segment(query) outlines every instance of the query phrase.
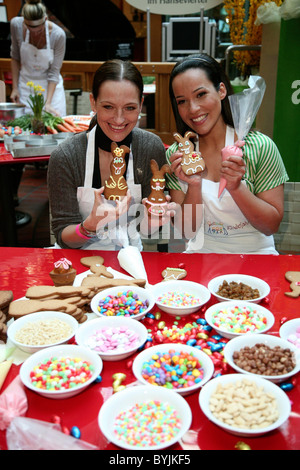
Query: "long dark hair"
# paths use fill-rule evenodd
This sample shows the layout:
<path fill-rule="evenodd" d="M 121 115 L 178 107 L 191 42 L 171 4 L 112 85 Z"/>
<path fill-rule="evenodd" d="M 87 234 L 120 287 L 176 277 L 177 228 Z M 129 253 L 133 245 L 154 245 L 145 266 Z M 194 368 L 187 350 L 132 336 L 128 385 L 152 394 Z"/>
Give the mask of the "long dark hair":
<path fill-rule="evenodd" d="M 229 80 L 221 66 L 215 59 L 208 55 L 204 54 L 198 54 L 189 56 L 183 59 L 176 64 L 171 72 L 169 84 L 169 94 L 175 119 L 177 131 L 183 136 L 187 130 L 191 130 L 179 115 L 177 103 L 173 91 L 173 81 L 176 76 L 192 68 L 198 68 L 204 70 L 209 80 L 210 80 L 217 91 L 219 90 L 220 83 L 223 82 L 227 91 L 227 96 L 221 101 L 221 113 L 226 124 L 233 126 L 233 121 L 228 96 L 234 93 Z"/>
<path fill-rule="evenodd" d="M 105 62 L 99 67 L 95 73 L 92 86 L 92 93 L 96 102 L 99 92 L 100 88 L 103 83 L 108 80 L 114 81 L 118 81 L 127 80 L 137 87 L 139 94 L 139 98 L 141 103 L 143 96 L 143 79 L 141 73 L 133 63 L 129 61 L 125 61 L 118 59 L 113 59 Z M 89 130 L 91 130 L 97 122 L 97 117 L 98 116 L 94 115 L 90 123 Z"/>

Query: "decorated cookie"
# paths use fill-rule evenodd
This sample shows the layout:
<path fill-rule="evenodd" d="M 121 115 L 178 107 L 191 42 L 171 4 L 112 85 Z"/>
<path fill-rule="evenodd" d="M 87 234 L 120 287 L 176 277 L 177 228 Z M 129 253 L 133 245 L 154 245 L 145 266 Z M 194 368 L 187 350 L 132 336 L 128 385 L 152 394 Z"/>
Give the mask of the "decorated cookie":
<path fill-rule="evenodd" d="M 285 277 L 290 283 L 291 292 L 285 292 L 285 295 L 296 298 L 300 296 L 300 272 L 294 271 L 288 271 L 287 273 L 286 271 Z"/>
<path fill-rule="evenodd" d="M 65 258 L 61 258 L 61 259 L 54 263 L 54 269 L 50 272 L 50 276 L 55 286 L 72 285 L 75 279 L 77 272 L 72 266 L 71 262 Z"/>
<path fill-rule="evenodd" d="M 123 175 L 126 170 L 126 166 L 125 157 L 127 153 L 130 153 L 130 149 L 126 145 L 121 145 L 121 147 L 118 147 L 117 143 L 113 142 L 111 145 L 111 151 L 113 155 L 112 162 L 110 168 L 111 173 L 109 179 L 105 182 L 104 189 L 104 197 L 108 200 L 120 200 L 125 197 L 128 189 L 127 183 Z"/>
<path fill-rule="evenodd" d="M 192 175 L 203 172 L 205 168 L 205 163 L 203 158 L 200 152 L 196 152 L 194 149 L 194 144 L 190 139 L 198 136 L 191 131 L 187 131 L 183 138 L 179 133 L 175 133 L 174 136 L 175 139 L 178 143 L 178 150 L 183 153 L 182 162 L 181 164 L 183 172 L 187 175 Z"/>
<path fill-rule="evenodd" d="M 109 272 L 105 266 L 103 265 L 104 259 L 100 256 L 92 256 L 90 257 L 85 257 L 81 259 L 81 263 L 85 266 L 89 268 L 92 273 L 88 276 L 96 275 L 94 276 L 103 276 L 109 278 L 113 278 L 113 274 Z"/>
<path fill-rule="evenodd" d="M 181 268 L 176 268 L 168 267 L 164 269 L 161 274 L 165 281 L 172 280 L 178 280 L 186 278 L 187 272 L 186 270 Z"/>
<path fill-rule="evenodd" d="M 163 165 L 160 169 L 156 160 L 152 159 L 150 163 L 151 170 L 153 175 L 151 179 L 151 192 L 145 203 L 149 214 L 157 216 L 161 216 L 165 215 L 166 210 L 167 202 L 164 192 L 165 187 L 166 183 L 165 176 L 166 173 L 170 173 L 170 166 L 167 164 Z"/>

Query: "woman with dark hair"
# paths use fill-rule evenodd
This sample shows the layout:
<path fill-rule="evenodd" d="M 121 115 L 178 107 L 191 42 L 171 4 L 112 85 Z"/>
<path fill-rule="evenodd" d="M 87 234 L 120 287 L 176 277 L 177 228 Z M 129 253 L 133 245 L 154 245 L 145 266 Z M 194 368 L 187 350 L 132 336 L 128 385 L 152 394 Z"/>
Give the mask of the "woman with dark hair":
<path fill-rule="evenodd" d="M 128 211 L 134 223 L 139 214 L 132 211 L 134 203 L 138 205 L 150 194 L 150 183 L 151 175 L 150 160 L 155 159 L 160 167 L 166 163 L 164 145 L 158 136 L 137 127 L 143 101 L 143 82 L 141 74 L 131 62 L 116 59 L 108 61 L 101 65 L 95 74 L 90 99 L 92 109 L 95 113 L 88 132 L 79 133 L 67 139 L 51 154 L 48 171 L 48 181 L 52 227 L 58 246 L 72 248 L 111 250 L 120 249 L 128 236 L 129 243 L 142 249 L 141 239 L 133 223 L 129 228 Z M 103 197 L 104 183 L 109 179 L 112 159 L 111 145 L 115 141 L 120 148 L 123 144 L 131 150 L 126 161 L 126 170 L 125 177 L 128 187 L 127 195 L 121 200 L 117 200 L 112 203 Z M 144 229 L 149 229 L 147 223 Z"/>
<path fill-rule="evenodd" d="M 174 143 L 167 151 L 167 159 L 172 166 L 173 176 L 167 176 L 172 201 L 181 205 L 182 215 L 179 222 L 187 241 L 187 252 L 248 253 L 277 253 L 275 249 L 273 235 L 278 229 L 283 216 L 284 205 L 283 184 L 288 178 L 278 149 L 270 138 L 257 131 L 251 130 L 245 138 L 245 143 L 242 148 L 243 156 L 231 155 L 223 162 L 221 152 L 225 146 L 231 146 L 238 140 L 234 128 L 228 97 L 232 92 L 230 83 L 219 63 L 205 54 L 195 56 L 189 56 L 174 66 L 170 79 L 170 95 L 178 132 L 183 135 L 189 130 L 197 135 L 195 146 L 197 151 L 201 152 L 205 162 L 205 170 L 201 173 L 186 176 L 181 167 L 182 154 L 178 149 L 178 144 Z M 226 188 L 219 198 L 218 191 L 221 177 L 226 180 Z"/>

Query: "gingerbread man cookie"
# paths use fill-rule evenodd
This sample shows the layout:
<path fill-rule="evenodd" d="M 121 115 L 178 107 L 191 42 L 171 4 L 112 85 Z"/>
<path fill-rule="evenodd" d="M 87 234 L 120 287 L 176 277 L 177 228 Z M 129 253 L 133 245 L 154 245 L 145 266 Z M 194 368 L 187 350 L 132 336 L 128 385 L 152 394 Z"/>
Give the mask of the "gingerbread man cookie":
<path fill-rule="evenodd" d="M 178 133 L 173 134 L 175 139 L 178 143 L 178 150 L 183 153 L 182 162 L 181 164 L 183 172 L 187 175 L 192 175 L 203 172 L 205 168 L 205 163 L 203 158 L 200 152 L 196 152 L 194 149 L 194 145 L 190 138 L 194 138 L 198 136 L 191 131 L 187 131 L 183 137 Z"/>
<path fill-rule="evenodd" d="M 110 168 L 111 173 L 109 179 L 105 182 L 104 189 L 104 197 L 108 200 L 120 200 L 125 197 L 128 189 L 127 183 L 123 175 L 126 170 L 126 166 L 125 157 L 127 153 L 130 153 L 130 149 L 124 145 L 118 146 L 116 142 L 111 143 L 111 150 L 113 157 Z"/>
<path fill-rule="evenodd" d="M 178 280 L 186 278 L 187 272 L 186 270 L 181 268 L 177 268 L 167 267 L 168 268 L 164 269 L 162 273 L 161 272 L 163 279 L 164 277 L 164 281 L 173 280 Z"/>
<path fill-rule="evenodd" d="M 291 292 L 285 292 L 285 295 L 296 298 L 300 296 L 300 272 L 294 271 L 288 271 L 287 273 L 286 271 L 285 277 L 290 283 Z"/>
<path fill-rule="evenodd" d="M 152 159 L 150 163 L 151 170 L 153 175 L 151 179 L 151 192 L 148 198 L 146 199 L 145 204 L 148 210 L 149 215 L 161 216 L 165 215 L 166 211 L 167 202 L 166 197 L 164 191 L 166 185 L 165 174 L 171 172 L 170 167 L 168 164 L 163 165 L 160 169 L 156 160 Z"/>
<path fill-rule="evenodd" d="M 113 274 L 109 272 L 105 266 L 103 265 L 104 259 L 100 256 L 90 256 L 92 257 L 87 257 L 81 258 L 81 262 L 84 266 L 88 267 L 93 274 L 88 275 L 90 276 L 94 276 L 92 275 L 99 276 L 103 276 L 107 278 L 113 278 Z"/>

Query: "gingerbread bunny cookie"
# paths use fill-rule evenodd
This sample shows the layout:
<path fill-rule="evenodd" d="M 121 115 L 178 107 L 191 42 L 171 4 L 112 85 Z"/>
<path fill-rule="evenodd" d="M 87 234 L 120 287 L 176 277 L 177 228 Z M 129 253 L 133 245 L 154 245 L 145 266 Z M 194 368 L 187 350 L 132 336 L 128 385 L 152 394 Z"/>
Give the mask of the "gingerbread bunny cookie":
<path fill-rule="evenodd" d="M 194 138 L 198 136 L 191 131 L 187 131 L 183 137 L 178 133 L 174 133 L 173 135 L 175 139 L 178 143 L 178 150 L 183 153 L 182 162 L 181 164 L 183 172 L 187 175 L 193 175 L 204 171 L 205 167 L 205 163 L 203 158 L 200 152 L 196 152 L 194 149 L 194 145 L 190 138 Z"/>
<path fill-rule="evenodd" d="M 156 160 L 152 159 L 150 163 L 151 170 L 153 175 L 151 179 L 151 192 L 148 198 L 146 199 L 145 204 L 148 210 L 149 215 L 161 216 L 165 215 L 167 203 L 166 197 L 164 191 L 166 185 L 165 174 L 170 172 L 170 166 L 167 164 L 163 165 L 160 169 Z"/>
<path fill-rule="evenodd" d="M 287 271 L 285 275 L 286 281 L 287 279 L 290 283 L 291 292 L 285 292 L 285 295 L 296 298 L 300 296 L 300 272 L 294 271 Z"/>
<path fill-rule="evenodd" d="M 112 162 L 110 168 L 111 173 L 109 179 L 105 182 L 104 189 L 104 197 L 109 200 L 120 200 L 125 197 L 128 189 L 127 183 L 123 175 L 126 170 L 126 165 L 125 158 L 126 154 L 130 153 L 130 149 L 124 145 L 118 146 L 116 142 L 111 143 L 111 151 L 113 155 Z"/>

